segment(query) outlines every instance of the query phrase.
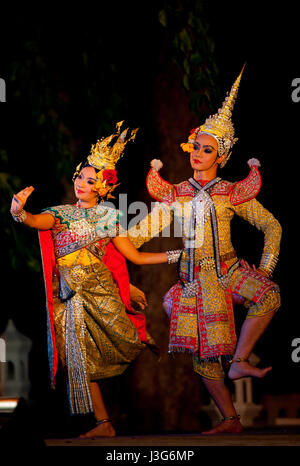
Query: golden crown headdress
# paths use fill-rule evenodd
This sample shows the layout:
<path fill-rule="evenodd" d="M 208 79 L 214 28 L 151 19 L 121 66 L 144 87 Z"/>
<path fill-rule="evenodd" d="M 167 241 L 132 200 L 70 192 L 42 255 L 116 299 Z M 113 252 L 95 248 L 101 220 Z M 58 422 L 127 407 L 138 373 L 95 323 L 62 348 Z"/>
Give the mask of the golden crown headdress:
<path fill-rule="evenodd" d="M 230 151 L 235 143 L 239 139 L 234 137 L 234 127 L 231 118 L 234 105 L 237 96 L 242 74 L 245 66 L 244 65 L 239 75 L 235 81 L 229 93 L 225 99 L 221 107 L 216 114 L 209 116 L 205 121 L 205 123 L 191 131 L 191 133 L 188 139 L 188 143 L 181 144 L 182 149 L 187 152 L 192 152 L 194 148 L 193 144 L 198 134 L 201 133 L 208 134 L 214 137 L 218 143 L 218 150 L 219 156 L 226 155 L 220 166 L 223 167 L 230 157 Z"/>
<path fill-rule="evenodd" d="M 88 164 L 99 170 L 107 169 L 114 170 L 116 164 L 119 159 L 123 154 L 125 146 L 130 140 L 134 140 L 138 129 L 135 129 L 131 131 L 130 137 L 126 138 L 129 128 L 127 128 L 120 134 L 121 127 L 124 121 L 121 121 L 116 124 L 116 132 L 109 136 L 105 138 L 104 137 L 98 140 L 96 144 L 92 145 L 90 154 L 87 158 Z M 112 146 L 111 144 L 112 140 L 116 137 L 118 137 Z"/>
<path fill-rule="evenodd" d="M 131 131 L 131 132 L 126 139 L 129 128 L 126 128 L 121 134 L 121 127 L 124 121 L 125 120 L 116 123 L 116 131 L 111 135 L 105 138 L 104 137 L 97 141 L 97 143 L 92 145 L 90 154 L 87 158 L 86 164 L 87 164 L 98 170 L 97 175 L 97 181 L 95 184 L 93 189 L 98 192 L 98 193 L 101 198 L 108 197 L 112 197 L 111 192 L 117 187 L 117 176 L 115 166 L 117 162 L 123 154 L 126 144 L 130 141 L 135 139 L 138 128 Z M 85 164 L 81 163 L 76 167 L 76 170 L 73 176 L 73 182 L 85 165 Z M 117 138 L 113 144 L 112 145 L 113 138 Z"/>

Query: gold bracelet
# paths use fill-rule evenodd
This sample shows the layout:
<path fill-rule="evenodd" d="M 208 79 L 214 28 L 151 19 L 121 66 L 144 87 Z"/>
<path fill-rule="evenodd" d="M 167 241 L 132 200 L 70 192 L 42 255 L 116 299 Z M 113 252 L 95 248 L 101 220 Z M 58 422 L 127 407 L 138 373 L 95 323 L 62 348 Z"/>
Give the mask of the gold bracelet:
<path fill-rule="evenodd" d="M 26 219 L 27 218 L 27 214 L 25 210 L 23 209 L 21 209 L 18 213 L 14 213 L 11 209 L 10 212 L 14 220 L 19 223 L 23 223 Z"/>

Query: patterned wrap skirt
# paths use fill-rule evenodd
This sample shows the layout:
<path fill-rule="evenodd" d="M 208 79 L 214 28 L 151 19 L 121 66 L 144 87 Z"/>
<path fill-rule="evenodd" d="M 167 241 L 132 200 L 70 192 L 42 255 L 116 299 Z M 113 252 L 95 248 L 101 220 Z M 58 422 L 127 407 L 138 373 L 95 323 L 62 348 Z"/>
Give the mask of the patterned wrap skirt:
<path fill-rule="evenodd" d="M 138 331 L 129 318 L 124 305 L 120 297 L 118 289 L 109 270 L 104 263 L 100 261 L 86 266 L 82 265 L 58 267 L 59 275 L 54 277 L 53 286 L 55 335 L 58 354 L 67 373 L 68 385 L 68 394 L 72 414 L 83 414 L 93 411 L 90 394 L 90 382 L 114 376 L 121 374 L 138 355 L 145 346 L 139 339 Z"/>
<path fill-rule="evenodd" d="M 246 319 L 266 316 L 267 314 L 277 312 L 281 304 L 280 291 L 278 285 L 255 271 L 240 267 L 233 272 L 230 285 L 233 293 L 245 299 L 242 307 L 247 309 Z M 193 354 L 193 367 L 195 372 L 205 378 L 215 380 L 224 380 L 226 369 L 228 369 L 228 364 L 226 358 L 220 357 L 216 361 L 204 360 L 200 358 L 198 354 Z"/>

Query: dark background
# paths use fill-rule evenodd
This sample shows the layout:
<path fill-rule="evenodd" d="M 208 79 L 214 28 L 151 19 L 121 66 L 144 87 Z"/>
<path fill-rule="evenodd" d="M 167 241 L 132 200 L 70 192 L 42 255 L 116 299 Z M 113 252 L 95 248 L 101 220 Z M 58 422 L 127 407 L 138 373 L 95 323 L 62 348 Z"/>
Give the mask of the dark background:
<path fill-rule="evenodd" d="M 238 142 L 221 176 L 230 181 L 238 181 L 248 175 L 247 159 L 255 157 L 261 161 L 262 187 L 257 199 L 278 218 L 283 227 L 282 250 L 274 279 L 282 289 L 282 308 L 255 349 L 262 366 L 272 364 L 274 371 L 263 380 L 254 381 L 255 401 L 261 401 L 264 396 L 300 393 L 299 366 L 291 360 L 293 338 L 300 337 L 298 301 L 298 143 L 300 104 L 292 101 L 292 80 L 300 75 L 298 26 L 295 5 L 287 3 L 281 9 L 252 1 L 237 5 L 232 2 L 185 1 L 129 2 L 61 10 L 46 5 L 39 11 L 18 10 L 3 16 L 0 34 L 0 77 L 6 80 L 7 102 L 0 104 L 1 137 L 0 142 L 0 205 L 2 258 L 0 332 L 5 330 L 7 319 L 12 318 L 20 331 L 31 338 L 33 343 L 30 358 L 31 389 L 29 402 L 44 413 L 46 435 L 65 435 L 70 427 L 60 377 L 56 394 L 50 393 L 46 349 L 44 289 L 41 271 L 37 233 L 12 222 L 9 212 L 11 194 L 28 185 L 36 188 L 26 208 L 34 213 L 47 206 L 73 201 L 71 180 L 75 166 L 88 155 L 92 142 L 113 132 L 115 122 L 125 119 L 129 127 L 140 127 L 135 143 L 130 146 L 119 164 L 120 192 L 128 192 L 128 202 L 142 200 L 151 204 L 144 184 L 151 158 L 159 158 L 165 163 L 160 175 L 171 182 L 179 182 L 191 175 L 185 156 L 178 145 L 185 140 L 191 129 L 217 110 L 245 62 L 247 62 L 233 115 Z M 172 357 L 167 354 L 168 322 L 161 305 L 162 297 L 176 279 L 176 267 L 162 266 L 129 266 L 131 281 L 145 291 L 149 300 L 148 317 L 150 330 L 161 350 L 161 361 L 146 350 L 122 377 L 102 383 L 108 408 L 120 432 L 200 431 L 204 424 L 201 408 L 207 397 L 187 355 Z M 263 245 L 263 236 L 240 220 L 233 222 L 233 242 L 240 256 L 258 266 Z M 179 240 L 157 239 L 144 246 L 143 250 L 158 251 L 180 246 Z M 237 307 L 237 326 L 246 313 Z"/>

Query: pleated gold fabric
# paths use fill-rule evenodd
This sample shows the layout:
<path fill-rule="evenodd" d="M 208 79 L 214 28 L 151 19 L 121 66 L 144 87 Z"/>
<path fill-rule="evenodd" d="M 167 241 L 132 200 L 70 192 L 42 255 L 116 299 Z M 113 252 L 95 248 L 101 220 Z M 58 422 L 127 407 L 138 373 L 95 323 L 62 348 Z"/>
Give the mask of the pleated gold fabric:
<path fill-rule="evenodd" d="M 83 412 L 84 408 L 80 400 L 84 393 L 83 405 L 88 405 L 89 393 L 89 382 L 121 374 L 138 355 L 145 345 L 139 340 L 138 331 L 127 315 L 125 308 L 111 274 L 105 264 L 100 261 L 86 266 L 78 264 L 72 267 L 59 267 L 60 281 L 57 276 L 54 282 L 54 318 L 56 334 L 56 343 L 59 356 L 68 373 L 69 385 L 69 398 L 73 412 Z M 61 300 L 61 291 L 64 287 L 68 289 L 69 295 L 66 300 Z M 82 374 L 78 368 L 78 358 L 80 362 Z M 87 387 L 83 384 L 86 378 Z"/>
<path fill-rule="evenodd" d="M 55 224 L 51 232 L 56 260 L 53 279 L 51 285 L 53 289 L 53 317 L 55 329 L 55 342 L 58 354 L 66 373 L 68 394 L 71 414 L 84 414 L 93 412 L 90 385 L 92 381 L 121 374 L 136 357 L 145 346 L 141 341 L 137 329 L 129 317 L 112 274 L 106 264 L 102 261 L 111 238 L 119 234 L 118 211 L 101 204 L 87 209 L 71 205 L 51 207 L 45 211 L 54 216 Z"/>

